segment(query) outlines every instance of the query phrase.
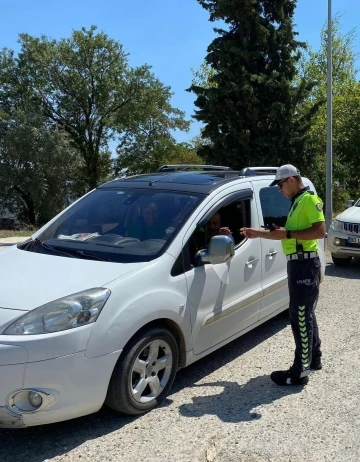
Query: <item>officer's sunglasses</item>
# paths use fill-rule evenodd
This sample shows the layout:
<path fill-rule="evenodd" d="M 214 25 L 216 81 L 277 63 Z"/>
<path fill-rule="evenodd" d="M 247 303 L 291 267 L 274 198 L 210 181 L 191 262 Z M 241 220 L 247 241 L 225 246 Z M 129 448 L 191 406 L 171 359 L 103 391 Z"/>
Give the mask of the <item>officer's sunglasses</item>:
<path fill-rule="evenodd" d="M 280 189 L 282 189 L 284 184 L 288 181 L 290 177 L 288 177 L 288 178 L 278 183 L 279 190 Z"/>

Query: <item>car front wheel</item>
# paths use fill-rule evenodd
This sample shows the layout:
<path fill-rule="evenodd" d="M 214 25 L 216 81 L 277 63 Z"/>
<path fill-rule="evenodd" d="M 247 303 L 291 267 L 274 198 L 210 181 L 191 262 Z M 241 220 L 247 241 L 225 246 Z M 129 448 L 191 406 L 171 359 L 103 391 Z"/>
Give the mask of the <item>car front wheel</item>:
<path fill-rule="evenodd" d="M 163 401 L 171 387 L 177 370 L 178 360 L 178 349 L 176 341 L 171 332 L 163 328 L 152 328 L 133 339 L 119 359 L 111 378 L 105 404 L 115 410 L 126 414 L 137 415 L 150 411 Z"/>
<path fill-rule="evenodd" d="M 352 257 L 347 257 L 343 258 L 335 257 L 333 253 L 332 256 L 333 263 L 337 266 L 347 266 L 351 264 Z"/>

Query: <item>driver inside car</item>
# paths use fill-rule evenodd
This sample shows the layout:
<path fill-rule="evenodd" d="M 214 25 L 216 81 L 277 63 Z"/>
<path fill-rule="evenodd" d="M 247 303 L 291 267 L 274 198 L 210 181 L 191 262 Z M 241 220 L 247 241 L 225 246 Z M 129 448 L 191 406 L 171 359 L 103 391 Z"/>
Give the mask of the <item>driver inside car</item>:
<path fill-rule="evenodd" d="M 205 228 L 201 228 L 195 231 L 191 240 L 191 253 L 194 255 L 197 251 L 205 249 L 208 245 L 212 237 L 219 235 L 226 235 L 235 243 L 231 230 L 227 227 L 221 227 L 221 216 L 219 212 L 216 212 L 208 221 Z"/>
<path fill-rule="evenodd" d="M 206 225 L 207 231 L 207 245 L 213 236 L 220 235 L 225 235 L 229 237 L 234 241 L 232 234 L 232 233 L 228 227 L 221 227 L 221 217 L 219 212 L 216 212 L 209 220 Z"/>
<path fill-rule="evenodd" d="M 142 241 L 150 239 L 163 239 L 167 228 L 166 224 L 159 216 L 159 212 L 157 204 L 155 202 L 151 201 L 142 206 L 140 215 L 134 223 L 130 224 L 126 232 L 126 236 L 136 238 Z"/>

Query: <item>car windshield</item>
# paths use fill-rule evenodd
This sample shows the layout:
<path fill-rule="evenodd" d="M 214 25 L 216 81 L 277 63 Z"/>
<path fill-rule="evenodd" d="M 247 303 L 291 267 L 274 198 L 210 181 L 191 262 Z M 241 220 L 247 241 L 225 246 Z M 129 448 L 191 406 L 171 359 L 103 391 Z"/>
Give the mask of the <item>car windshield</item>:
<path fill-rule="evenodd" d="M 42 253 L 56 253 L 63 256 L 118 262 L 126 262 L 149 261 L 159 256 L 168 246 L 184 223 L 186 219 L 202 199 L 203 195 L 163 191 L 147 191 L 136 189 L 116 189 L 100 188 L 90 193 L 69 208 L 44 230 L 31 245 L 25 246 L 24 250 Z"/>
<path fill-rule="evenodd" d="M 360 207 L 360 197 L 358 200 L 354 205 L 354 206 L 359 207 Z"/>

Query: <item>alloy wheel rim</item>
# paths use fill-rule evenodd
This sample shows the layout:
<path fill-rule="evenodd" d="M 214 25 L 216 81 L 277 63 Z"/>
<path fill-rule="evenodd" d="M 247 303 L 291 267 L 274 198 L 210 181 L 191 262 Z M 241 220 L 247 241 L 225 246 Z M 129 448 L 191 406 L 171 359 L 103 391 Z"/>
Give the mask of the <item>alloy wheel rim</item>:
<path fill-rule="evenodd" d="M 161 393 L 167 384 L 169 380 L 173 366 L 173 355 L 169 344 L 165 340 L 155 339 L 148 343 L 140 352 L 133 363 L 130 375 L 130 390 L 133 397 L 138 403 L 145 404 L 157 398 Z"/>

